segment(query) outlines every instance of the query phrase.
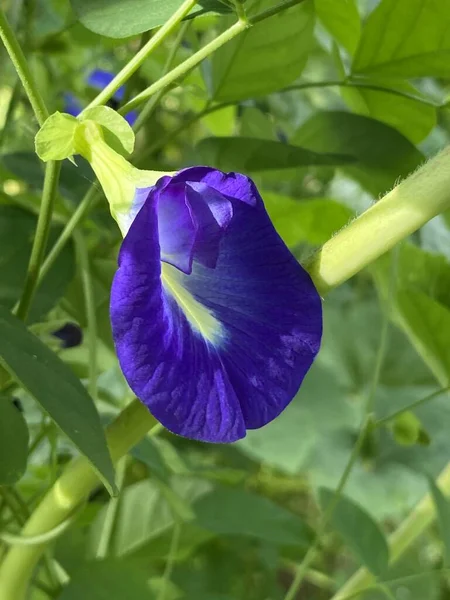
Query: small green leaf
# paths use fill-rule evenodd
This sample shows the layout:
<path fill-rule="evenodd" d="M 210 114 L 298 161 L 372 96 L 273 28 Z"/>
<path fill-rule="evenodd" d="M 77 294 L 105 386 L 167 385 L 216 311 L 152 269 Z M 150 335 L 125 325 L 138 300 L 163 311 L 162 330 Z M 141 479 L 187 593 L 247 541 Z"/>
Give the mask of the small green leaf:
<path fill-rule="evenodd" d="M 336 39 L 349 53 L 353 55 L 358 45 L 361 29 L 361 20 L 359 14 L 357 5 L 355 0 L 341 0 L 339 3 L 334 0 L 314 0 L 316 14 L 323 24 Z"/>
<path fill-rule="evenodd" d="M 24 473 L 27 465 L 29 435 L 27 425 L 22 413 L 14 404 L 10 398 L 0 396 L 0 485 L 11 485 L 18 481 Z"/>
<path fill-rule="evenodd" d="M 401 445 L 410 446 L 419 442 L 421 429 L 422 429 L 421 423 L 417 416 L 410 411 L 406 411 L 396 417 L 392 424 L 392 431 L 396 442 Z"/>
<path fill-rule="evenodd" d="M 75 153 L 74 142 L 74 138 L 75 132 L 78 126 L 78 122 L 76 118 L 70 115 L 64 113 L 56 112 L 48 117 L 35 137 L 35 149 L 38 156 L 45 162 L 52 160 L 62 160 L 71 156 Z"/>
<path fill-rule="evenodd" d="M 105 106 L 98 106 L 83 111 L 79 118 L 81 120 L 90 120 L 94 121 L 100 125 L 106 130 L 105 134 L 109 133 L 113 136 L 112 140 L 105 135 L 105 141 L 117 151 L 117 142 L 119 142 L 125 152 L 130 154 L 134 151 L 135 135 L 133 130 L 127 121 L 112 108 Z"/>
<path fill-rule="evenodd" d="M 334 529 L 342 536 L 346 543 L 363 564 L 376 576 L 381 576 L 385 574 L 388 568 L 389 560 L 389 550 L 385 536 L 370 515 L 358 505 L 345 496 L 341 496 L 338 501 L 331 516 L 330 522 Z M 319 491 L 319 499 L 320 505 L 324 511 L 334 499 L 334 491 L 322 487 Z"/>
<path fill-rule="evenodd" d="M 447 565 L 450 564 L 450 501 L 442 492 L 431 477 L 429 477 L 429 482 L 430 490 L 436 509 L 439 526 L 442 540 L 444 544 L 445 552 L 445 561 Z"/>
<path fill-rule="evenodd" d="M 414 143 L 418 143 L 426 137 L 436 124 L 437 116 L 437 109 L 424 101 L 421 101 L 421 95 L 410 83 L 401 81 L 393 83 L 380 81 L 376 79 L 367 79 L 364 83 L 380 86 L 380 90 L 364 88 L 341 88 L 341 95 L 352 110 L 361 115 L 367 116 L 387 124 L 396 129 Z M 403 96 L 394 92 L 397 92 L 405 92 Z M 392 92 L 382 90 L 391 88 Z"/>
<path fill-rule="evenodd" d="M 115 489 L 114 471 L 99 417 L 92 400 L 80 382 L 68 367 L 36 337 L 28 331 L 24 324 L 7 310 L 0 306 L 0 363 L 23 388 L 40 403 L 42 407 L 85 456 L 89 459 L 109 490 Z"/>
<path fill-rule="evenodd" d="M 276 169 L 280 169 L 311 165 L 340 165 L 355 161 L 353 157 L 343 154 L 311 151 L 304 148 L 275 141 L 255 138 L 235 137 L 224 137 L 220 138 L 206 138 L 200 141 L 196 148 L 201 163 L 227 171 L 235 170 L 245 172 L 251 171 L 255 172 Z"/>

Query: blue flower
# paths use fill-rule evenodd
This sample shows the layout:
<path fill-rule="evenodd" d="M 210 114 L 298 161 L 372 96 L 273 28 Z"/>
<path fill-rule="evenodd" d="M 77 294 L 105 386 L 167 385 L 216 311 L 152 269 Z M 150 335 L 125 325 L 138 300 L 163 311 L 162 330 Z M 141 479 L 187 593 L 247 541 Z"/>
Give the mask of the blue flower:
<path fill-rule="evenodd" d="M 87 84 L 92 88 L 102 91 L 114 78 L 114 74 L 108 72 L 103 70 L 97 69 L 91 72 L 87 78 Z M 80 114 L 83 109 L 83 106 L 77 97 L 71 93 L 67 92 L 64 95 L 64 112 L 76 117 Z M 119 109 L 120 102 L 123 100 L 125 92 L 125 87 L 123 86 L 116 91 L 114 95 L 107 104 L 109 106 L 115 110 Z M 131 111 L 124 117 L 131 126 L 135 123 L 138 115 L 137 111 Z"/>
<path fill-rule="evenodd" d="M 171 176 L 164 176 L 152 187 L 137 190 L 132 209 L 133 217 L 119 253 L 119 266 L 113 282 L 110 310 L 113 334 L 121 367 L 130 387 L 158 420 L 169 430 L 186 437 L 209 442 L 232 442 L 245 436 L 247 429 L 260 428 L 278 416 L 295 396 L 319 349 L 322 331 L 321 300 L 307 272 L 302 268 L 275 231 L 254 183 L 246 176 L 236 173 L 224 173 L 208 167 L 191 167 Z"/>

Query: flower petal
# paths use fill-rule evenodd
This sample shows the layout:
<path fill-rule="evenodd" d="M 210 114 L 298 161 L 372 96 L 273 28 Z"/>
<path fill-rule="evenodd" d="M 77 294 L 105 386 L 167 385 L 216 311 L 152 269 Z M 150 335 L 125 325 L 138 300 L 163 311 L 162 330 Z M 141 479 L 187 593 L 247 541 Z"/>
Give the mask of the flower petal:
<path fill-rule="evenodd" d="M 186 193 L 186 198 L 197 221 L 198 225 L 198 230 L 195 243 L 195 259 L 204 265 L 211 268 L 215 268 L 218 259 L 220 243 L 226 229 L 231 221 L 233 214 L 232 202 L 214 189 L 202 183 L 192 182 L 185 185 Z"/>
<path fill-rule="evenodd" d="M 64 100 L 64 112 L 71 115 L 76 117 L 80 114 L 82 110 L 82 106 L 80 102 L 76 96 L 69 92 L 65 92 L 63 96 Z"/>
<path fill-rule="evenodd" d="M 120 255 L 120 267 L 114 280 L 111 304 L 111 317 L 118 354 L 124 374 L 133 390 L 165 426 L 176 433 L 204 441 L 227 442 L 243 437 L 246 428 L 260 427 L 275 418 L 293 398 L 319 349 L 322 328 L 320 299 L 309 276 L 297 262 L 273 228 L 256 188 L 251 180 L 239 174 L 225 174 L 213 169 L 196 167 L 180 172 L 160 189 L 152 191 L 125 238 Z M 184 273 L 170 265 L 159 265 L 158 216 L 155 196 L 160 193 L 160 207 L 171 195 L 172 187 L 184 183 L 192 213 L 199 226 L 196 238 L 206 244 L 210 234 L 213 240 L 211 247 L 218 246 L 214 267 L 195 248 L 191 274 Z M 204 219 L 198 207 L 210 209 L 221 232 L 218 243 L 210 219 Z M 214 216 L 214 205 L 221 207 Z M 229 211 L 223 198 L 230 202 Z"/>
<path fill-rule="evenodd" d="M 161 255 L 161 260 L 176 267 L 186 273 L 190 273 L 192 269 L 192 263 L 195 243 L 198 227 L 197 221 L 191 212 L 191 208 L 186 200 L 185 183 L 172 184 L 170 194 L 164 194 L 164 188 L 156 197 L 158 203 L 157 208 L 158 232 Z"/>
<path fill-rule="evenodd" d="M 214 348 L 195 332 L 184 313 L 171 294 L 163 289 L 161 281 L 161 267 L 158 236 L 157 207 L 155 202 L 147 201 L 133 223 L 123 243 L 119 258 L 119 267 L 113 283 L 111 295 L 111 319 L 118 356 L 123 371 L 133 391 L 149 408 L 154 416 L 170 430 L 181 435 L 206 440 L 232 441 L 245 435 L 244 422 L 238 401 Z M 167 266 L 178 273 L 175 268 Z"/>
<path fill-rule="evenodd" d="M 113 73 L 100 69 L 95 69 L 88 74 L 87 81 L 88 85 L 94 88 L 99 90 L 103 90 L 106 86 L 110 84 L 115 77 Z M 120 102 L 123 98 L 125 93 L 125 87 L 121 86 L 114 94 L 113 98 Z"/>

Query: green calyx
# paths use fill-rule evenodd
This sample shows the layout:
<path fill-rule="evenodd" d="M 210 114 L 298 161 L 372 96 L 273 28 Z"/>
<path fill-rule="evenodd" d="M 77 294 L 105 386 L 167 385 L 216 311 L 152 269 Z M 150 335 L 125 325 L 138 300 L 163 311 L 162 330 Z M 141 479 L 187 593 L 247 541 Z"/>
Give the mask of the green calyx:
<path fill-rule="evenodd" d="M 118 224 L 124 236 L 127 232 L 130 225 L 130 212 L 137 188 L 153 186 L 164 173 L 138 170 L 123 157 L 133 152 L 135 139 L 134 132 L 126 120 L 109 107 L 100 106 L 85 110 L 78 118 L 57 111 L 46 120 L 35 138 L 36 153 L 44 161 L 69 159 L 74 163 L 73 156 L 78 153 L 89 162 L 99 181 L 110 205 L 111 214 Z"/>

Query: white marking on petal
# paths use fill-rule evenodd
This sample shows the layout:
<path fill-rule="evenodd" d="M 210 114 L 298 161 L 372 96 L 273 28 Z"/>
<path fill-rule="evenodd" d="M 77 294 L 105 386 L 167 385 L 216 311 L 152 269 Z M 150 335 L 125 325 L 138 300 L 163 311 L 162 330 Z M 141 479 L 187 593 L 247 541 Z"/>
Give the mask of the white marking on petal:
<path fill-rule="evenodd" d="M 183 275 L 176 268 L 162 261 L 161 266 L 161 277 L 165 290 L 169 292 L 179 305 L 193 329 L 202 335 L 205 339 L 214 344 L 218 342 L 223 336 L 223 328 L 221 323 L 215 317 L 209 309 L 204 306 L 183 286 L 182 279 Z"/>

